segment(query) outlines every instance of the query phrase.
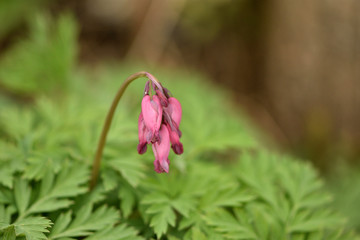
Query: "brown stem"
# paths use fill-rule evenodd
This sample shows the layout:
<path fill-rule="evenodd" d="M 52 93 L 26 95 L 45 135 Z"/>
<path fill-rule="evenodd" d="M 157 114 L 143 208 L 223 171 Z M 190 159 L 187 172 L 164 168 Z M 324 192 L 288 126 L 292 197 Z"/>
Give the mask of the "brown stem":
<path fill-rule="evenodd" d="M 161 86 L 157 80 L 154 76 L 147 72 L 142 71 L 137 73 L 133 74 L 127 78 L 121 86 L 116 95 L 113 101 L 106 118 L 101 134 L 98 144 L 96 154 L 93 162 L 92 171 L 90 182 L 90 190 L 92 190 L 96 185 L 98 178 L 102 155 L 104 147 L 106 142 L 106 138 L 112 121 L 114 113 L 119 102 L 123 94 L 130 83 L 136 79 L 142 77 L 146 77 L 157 85 L 161 87 Z M 159 89 L 162 91 L 162 88 Z"/>

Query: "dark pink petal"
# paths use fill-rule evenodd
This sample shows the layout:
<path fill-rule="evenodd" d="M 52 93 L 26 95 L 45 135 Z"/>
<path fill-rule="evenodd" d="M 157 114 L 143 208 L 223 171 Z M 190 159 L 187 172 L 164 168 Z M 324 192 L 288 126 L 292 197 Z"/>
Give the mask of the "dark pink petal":
<path fill-rule="evenodd" d="M 164 171 L 162 169 L 158 160 L 154 160 L 154 170 L 158 173 L 163 173 Z"/>
<path fill-rule="evenodd" d="M 166 124 L 168 125 L 166 125 L 169 132 L 170 141 L 171 143 L 171 147 L 175 153 L 179 155 L 183 153 L 183 146 L 179 139 L 179 136 L 177 131 L 173 131 L 170 125 Z"/>
<path fill-rule="evenodd" d="M 144 154 L 147 150 L 147 143 L 140 144 L 140 142 L 137 147 L 137 150 L 139 154 Z"/>
<path fill-rule="evenodd" d="M 178 154 L 176 155 L 181 155 L 183 152 L 183 147 L 182 143 L 179 142 L 178 144 L 172 144 L 171 147 L 173 149 L 174 153 Z"/>

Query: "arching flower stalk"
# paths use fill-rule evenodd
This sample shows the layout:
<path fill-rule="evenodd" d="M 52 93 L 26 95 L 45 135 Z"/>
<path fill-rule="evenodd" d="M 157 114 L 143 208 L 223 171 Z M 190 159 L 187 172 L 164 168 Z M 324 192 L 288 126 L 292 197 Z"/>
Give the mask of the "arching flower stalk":
<path fill-rule="evenodd" d="M 155 157 L 154 166 L 156 173 L 169 172 L 169 161 L 168 157 L 170 150 L 170 146 L 176 154 L 183 154 L 183 146 L 180 142 L 181 132 L 179 128 L 182 114 L 181 103 L 171 95 L 170 91 L 162 86 L 153 75 L 147 72 L 138 72 L 128 77 L 122 85 L 116 95 L 108 112 L 99 141 L 92 168 L 92 173 L 90 181 L 90 189 L 94 188 L 97 182 L 101 162 L 102 154 L 106 141 L 107 134 L 111 124 L 116 107 L 128 85 L 137 78 L 144 77 L 149 78 L 145 85 L 144 96 L 141 103 L 141 110 L 138 122 L 139 143 L 137 147 L 138 154 L 144 154 L 147 150 L 147 144 L 151 144 Z"/>

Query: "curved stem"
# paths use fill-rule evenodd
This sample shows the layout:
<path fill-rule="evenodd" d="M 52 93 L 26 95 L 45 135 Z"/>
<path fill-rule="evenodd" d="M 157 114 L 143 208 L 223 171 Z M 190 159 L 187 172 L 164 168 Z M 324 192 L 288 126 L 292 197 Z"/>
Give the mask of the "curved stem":
<path fill-rule="evenodd" d="M 133 74 L 127 78 L 121 86 L 116 95 L 112 103 L 106 118 L 101 134 L 98 144 L 92 168 L 92 172 L 90 182 L 90 191 L 94 188 L 97 182 L 100 168 L 102 155 L 104 147 L 106 142 L 106 138 L 111 125 L 112 120 L 117 106 L 123 94 L 130 83 L 136 79 L 142 77 L 146 77 L 150 80 L 162 91 L 162 87 L 154 76 L 147 72 L 142 71 L 137 73 Z"/>

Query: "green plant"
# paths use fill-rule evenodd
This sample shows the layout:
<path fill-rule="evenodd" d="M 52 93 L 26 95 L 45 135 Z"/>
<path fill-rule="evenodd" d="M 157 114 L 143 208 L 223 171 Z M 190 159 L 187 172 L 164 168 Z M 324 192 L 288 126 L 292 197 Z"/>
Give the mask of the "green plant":
<path fill-rule="evenodd" d="M 333 202 L 334 208 L 345 215 L 349 218 L 349 225 L 358 231 L 360 231 L 360 215 L 357 213 L 359 212 L 360 190 L 356 187 L 353 186 L 358 186 L 360 183 L 360 171 L 358 167 L 351 166 L 343 162 L 339 162 L 336 170 L 332 171 L 327 178 L 328 178 L 327 185 L 329 189 L 336 197 Z"/>
<path fill-rule="evenodd" d="M 51 90 L 42 89 L 41 94 L 33 94 L 34 102 L 24 105 L 5 98 L 0 98 L 0 239 L 8 240 L 23 239 L 59 239 L 64 240 L 85 239 L 89 240 L 148 239 L 356 239 L 355 235 L 349 231 L 343 218 L 332 211 L 329 205 L 331 198 L 322 187 L 322 183 L 313 167 L 304 162 L 267 151 L 258 140 L 258 135 L 232 106 L 226 98 L 226 93 L 205 83 L 197 74 L 153 69 L 179 99 L 183 107 L 183 119 L 181 125 L 183 134 L 184 154 L 180 156 L 171 154 L 171 170 L 169 174 L 158 174 L 153 171 L 153 157 L 150 151 L 141 157 L 135 152 L 138 143 L 137 130 L 138 112 L 143 89 L 143 82 L 139 81 L 130 86 L 116 113 L 104 151 L 103 160 L 100 170 L 100 181 L 92 191 L 87 190 L 91 166 L 104 117 L 116 89 L 129 74 L 138 70 L 136 65 L 129 66 L 101 68 L 96 71 L 84 68 L 80 71 L 71 72 L 66 88 L 61 88 L 55 96 Z M 41 81 L 30 76 L 22 75 L 22 82 L 30 81 L 35 93 Z M 49 85 L 49 89 L 55 89 L 59 85 L 54 81 Z M 59 76 L 68 72 L 67 68 L 61 68 Z M 47 69 L 37 68 L 40 73 Z"/>
<path fill-rule="evenodd" d="M 5 52 L 0 61 L 0 82 L 2 86 L 12 92 L 30 95 L 38 94 L 45 91 L 54 91 L 58 88 L 65 88 L 70 80 L 76 56 L 76 37 L 77 29 L 74 19 L 69 15 L 62 15 L 55 21 L 51 21 L 51 17 L 37 14 L 33 17 L 29 25 L 30 31 L 29 35 L 25 39 L 20 41 Z"/>
<path fill-rule="evenodd" d="M 32 4 L 27 4 L 21 0 L 14 0 L 8 1 L 4 0 L 0 2 L 0 16 L 2 17 L 3 21 L 0 27 L 0 40 L 10 32 L 18 28 L 23 23 L 27 24 L 29 22 L 25 20 L 33 18 L 38 12 L 40 8 L 50 1 L 44 0 L 35 0 L 30 3 Z"/>

